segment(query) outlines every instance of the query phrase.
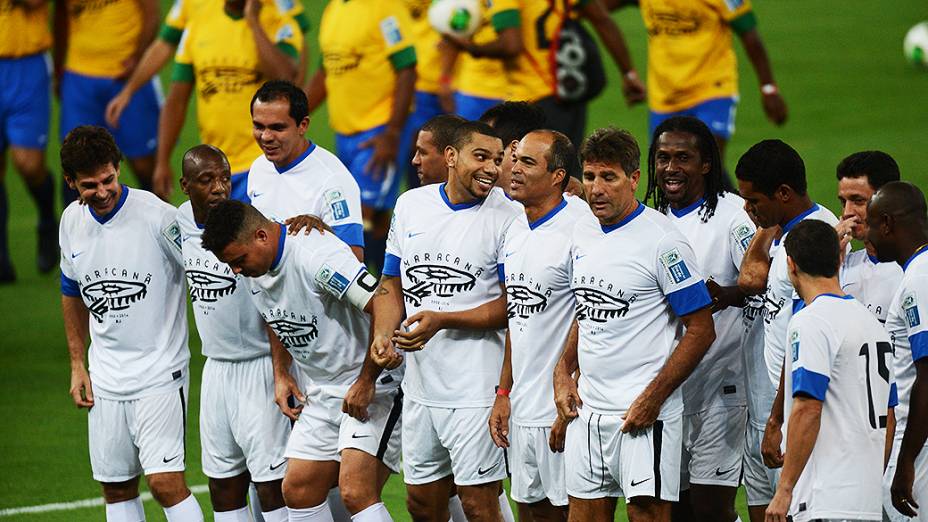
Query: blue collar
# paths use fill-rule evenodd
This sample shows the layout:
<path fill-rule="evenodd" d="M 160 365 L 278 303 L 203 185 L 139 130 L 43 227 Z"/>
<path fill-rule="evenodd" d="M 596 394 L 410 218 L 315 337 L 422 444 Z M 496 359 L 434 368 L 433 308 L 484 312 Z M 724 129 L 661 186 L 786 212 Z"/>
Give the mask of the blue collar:
<path fill-rule="evenodd" d="M 106 223 L 114 217 L 124 204 L 128 195 L 129 189 L 126 185 L 121 185 L 121 193 L 120 197 L 112 211 L 104 216 L 99 215 L 88 205 L 88 209 L 93 218 L 102 225 Z"/>
<path fill-rule="evenodd" d="M 820 208 L 818 204 L 814 203 L 811 207 L 793 218 L 785 225 L 782 228 L 781 238 L 774 241 L 774 245 L 779 245 L 783 237 L 793 228 L 801 221 L 811 214 L 819 210 Z"/>
<path fill-rule="evenodd" d="M 701 196 L 697 201 L 690 205 L 684 208 L 678 210 L 670 207 L 671 212 L 676 218 L 681 218 L 687 215 L 693 211 L 701 207 L 705 203 L 705 199 Z"/>
<path fill-rule="evenodd" d="M 814 302 L 819 298 L 824 296 L 841 299 L 846 300 L 852 300 L 854 299 L 852 295 L 847 294 L 843 296 L 840 296 L 836 294 L 830 293 L 822 293 L 824 294 L 820 294 L 813 299 L 813 303 Z"/>
<path fill-rule="evenodd" d="M 448 207 L 454 211 L 464 210 L 478 205 L 484 200 L 480 199 L 477 199 L 473 201 L 464 203 L 456 204 L 451 203 L 446 192 L 446 188 L 447 182 L 440 184 L 439 189 L 440 194 L 443 200 Z"/>
<path fill-rule="evenodd" d="M 925 245 L 920 248 L 904 263 L 902 267 L 903 271 L 905 271 L 915 258 L 924 253 L 928 250 L 928 245 Z"/>
<path fill-rule="evenodd" d="M 313 142 L 309 142 L 309 145 L 305 151 L 298 157 L 294 161 L 282 168 L 275 166 L 275 168 L 279 174 L 283 174 L 300 163 L 307 157 L 315 150 L 316 146 Z"/>
<path fill-rule="evenodd" d="M 564 208 L 566 208 L 567 202 L 562 196 L 560 203 L 547 213 L 543 216 L 533 222 L 529 222 L 529 226 L 530 230 L 533 230 L 540 226 L 551 219 Z"/>
<path fill-rule="evenodd" d="M 875 265 L 880 263 L 880 262 L 878 258 L 867 253 L 867 256 L 870 261 Z"/>
<path fill-rule="evenodd" d="M 604 233 L 608 233 L 613 231 L 623 226 L 631 221 L 639 215 L 644 212 L 645 207 L 642 203 L 638 202 L 637 208 L 627 216 L 617 223 L 610 225 L 600 225 Z"/>
<path fill-rule="evenodd" d="M 274 270 L 277 269 L 282 257 L 284 249 L 285 241 L 287 233 L 287 227 L 283 224 L 279 224 L 280 230 L 280 234 L 278 242 L 277 252 L 273 261 L 270 267 L 270 270 Z"/>

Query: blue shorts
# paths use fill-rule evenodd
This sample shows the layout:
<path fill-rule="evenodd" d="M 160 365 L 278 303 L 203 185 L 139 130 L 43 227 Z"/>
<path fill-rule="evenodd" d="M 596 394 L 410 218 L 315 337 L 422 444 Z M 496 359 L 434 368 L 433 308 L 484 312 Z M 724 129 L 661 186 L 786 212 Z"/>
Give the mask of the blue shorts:
<path fill-rule="evenodd" d="M 44 149 L 48 141 L 51 100 L 50 62 L 47 53 L 44 52 L 18 58 L 0 58 L 0 151 L 10 145 L 30 149 Z"/>
<path fill-rule="evenodd" d="M 501 103 L 504 100 L 492 98 L 485 98 L 467 95 L 459 92 L 455 92 L 454 97 L 456 113 L 467 120 L 477 120 L 489 109 Z"/>
<path fill-rule="evenodd" d="M 86 76 L 65 70 L 61 82 L 60 137 L 62 141 L 69 131 L 80 125 L 97 125 L 107 128 L 113 135 L 122 153 L 129 159 L 151 156 L 155 153 L 157 144 L 158 121 L 163 98 L 157 76 L 147 83 L 135 93 L 121 116 L 118 128 L 113 128 L 107 125 L 105 119 L 105 109 L 110 100 L 118 94 L 124 85 L 124 81 L 111 78 Z"/>
<path fill-rule="evenodd" d="M 361 144 L 383 132 L 386 126 L 379 126 L 372 129 L 349 135 L 335 133 L 335 141 L 336 155 L 346 166 L 360 187 L 360 197 L 362 206 L 372 208 L 376 210 L 392 210 L 398 197 L 400 181 L 401 177 L 395 164 L 388 168 L 386 172 L 380 173 L 366 173 L 366 167 L 373 155 L 374 147 L 361 148 Z M 404 144 L 403 136 L 409 133 L 402 132 L 398 150 L 402 151 L 409 147 L 408 142 Z"/>
<path fill-rule="evenodd" d="M 674 116 L 689 116 L 697 118 L 706 124 L 714 135 L 726 140 L 730 139 L 735 129 L 735 118 L 737 98 L 732 97 L 708 100 L 690 108 L 675 112 L 661 113 L 650 110 L 649 125 L 649 136 L 653 137 L 653 133 L 660 123 Z"/>

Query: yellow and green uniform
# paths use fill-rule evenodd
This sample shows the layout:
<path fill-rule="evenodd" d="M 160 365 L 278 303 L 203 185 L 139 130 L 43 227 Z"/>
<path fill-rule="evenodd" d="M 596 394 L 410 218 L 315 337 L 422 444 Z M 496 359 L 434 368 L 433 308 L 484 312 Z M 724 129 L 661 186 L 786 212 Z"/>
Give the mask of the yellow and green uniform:
<path fill-rule="evenodd" d="M 463 51 L 459 56 L 454 85 L 455 90 L 466 95 L 484 98 L 503 99 L 508 98 L 510 87 L 507 77 L 507 69 L 511 69 L 511 64 L 498 58 L 476 58 Z M 479 45 L 494 41 L 499 33 L 506 29 L 517 28 L 521 25 L 521 20 L 518 0 L 482 0 L 481 13 L 481 24 L 472 38 L 473 43 Z"/>
<path fill-rule="evenodd" d="M 648 34 L 648 75 L 647 80 L 649 105 L 653 111 L 662 112 L 680 111 L 711 99 L 736 97 L 738 92 L 737 63 L 732 44 L 732 29 L 741 34 L 756 27 L 756 20 L 749 0 L 640 0 L 640 9 Z"/>
<path fill-rule="evenodd" d="M 216 3 L 189 20 L 177 50 L 172 80 L 195 83 L 198 123 L 201 141 L 217 146 L 227 154 L 233 173 L 245 172 L 261 153 L 253 138 L 250 102 L 257 89 L 267 80 L 258 69 L 259 59 L 252 32 L 244 18 L 232 16 L 225 12 L 221 1 Z M 259 16 L 260 24 L 271 41 L 287 54 L 296 59 L 302 46 L 302 38 L 297 24 L 292 17 L 282 15 L 273 9 L 262 9 Z"/>
<path fill-rule="evenodd" d="M 14 4 L 12 0 L 0 0 L 0 58 L 17 58 L 40 53 L 48 50 L 51 45 L 52 39 L 49 27 L 49 11 L 47 6 L 35 9 L 28 9 Z"/>
<path fill-rule="evenodd" d="M 177 45 L 188 22 L 194 14 L 205 12 L 212 12 L 207 10 L 214 4 L 222 5 L 222 0 L 175 0 L 167 14 L 159 34 L 159 38 L 173 45 Z M 310 26 L 309 21 L 301 0 L 260 0 L 263 8 L 274 7 L 280 15 L 292 17 L 296 22 L 302 34 L 306 34 Z"/>
<path fill-rule="evenodd" d="M 428 10 L 431 0 L 405 0 L 412 22 L 412 32 L 417 62 L 417 78 L 415 90 L 434 94 L 438 92 L 441 73 L 438 46 L 442 36 L 431 26 L 428 20 Z"/>
<path fill-rule="evenodd" d="M 331 0 L 325 9 L 320 24 L 319 45 L 326 77 L 326 86 L 330 123 L 335 132 L 346 135 L 362 132 L 385 124 L 390 119 L 395 88 L 395 71 L 416 65 L 416 54 L 412 38 L 412 21 L 407 8 L 400 0 Z"/>
<path fill-rule="evenodd" d="M 136 0 L 67 0 L 68 36 L 68 44 L 65 62 L 66 69 L 79 74 L 97 77 L 115 77 L 124 72 L 124 61 L 131 57 L 138 47 L 138 39 L 143 23 L 141 11 Z"/>

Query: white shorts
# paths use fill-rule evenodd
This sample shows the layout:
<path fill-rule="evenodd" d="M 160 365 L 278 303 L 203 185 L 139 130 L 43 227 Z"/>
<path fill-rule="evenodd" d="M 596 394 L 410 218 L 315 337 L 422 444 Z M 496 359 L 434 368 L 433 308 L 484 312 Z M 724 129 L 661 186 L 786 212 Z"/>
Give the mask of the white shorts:
<path fill-rule="evenodd" d="M 510 497 L 518 503 L 531 504 L 548 499 L 554 506 L 566 506 L 568 501 L 565 484 L 564 454 L 552 452 L 549 445 L 550 427 L 530 427 L 511 423 L 509 437 L 510 444 L 509 459 L 512 473 Z"/>
<path fill-rule="evenodd" d="M 397 386 L 384 389 L 378 386 L 374 398 L 368 407 L 369 419 L 365 422 L 355 419 L 342 411 L 342 407 L 346 388 L 342 386 L 311 386 L 306 393 L 307 403 L 294 426 L 285 453 L 285 457 L 317 461 L 341 461 L 340 455 L 343 449 L 358 449 L 378 458 L 393 472 L 399 471 L 401 453 L 399 424 L 403 407 L 402 392 Z"/>
<path fill-rule="evenodd" d="M 607 497 L 624 497 L 628 499 L 640 496 L 653 497 L 668 501 L 677 501 L 679 496 L 680 462 L 682 443 L 682 416 L 657 421 L 650 427 L 634 435 L 621 432 L 622 418 L 618 415 L 599 415 L 581 407 L 578 417 L 568 425 L 565 452 L 567 494 L 582 499 L 595 499 Z"/>
<path fill-rule="evenodd" d="M 504 479 L 509 474 L 505 451 L 494 444 L 489 433 L 488 422 L 492 407 L 448 408 L 427 406 L 406 398 L 403 408 L 403 428 L 402 435 L 404 452 L 403 465 L 405 483 L 412 485 L 429 483 L 453 474 L 455 483 L 462 486 L 484 484 Z"/>
<path fill-rule="evenodd" d="M 681 490 L 687 490 L 691 484 L 737 487 L 741 479 L 744 448 L 744 435 L 747 418 L 746 406 L 732 406 L 715 408 L 683 417 L 683 447 L 681 463 Z"/>
<path fill-rule="evenodd" d="M 290 420 L 280 412 L 274 400 L 273 368 L 270 356 L 243 361 L 220 361 L 208 358 L 204 364 L 200 403 L 200 434 L 202 450 L 202 468 L 205 475 L 215 479 L 231 478 L 248 471 L 253 482 L 267 482 L 282 479 L 286 469 L 284 452 L 290 432 Z"/>
<path fill-rule="evenodd" d="M 764 431 L 748 423 L 745 433 L 744 455 L 743 462 L 743 482 L 745 487 L 748 506 L 767 506 L 773 498 L 781 470 L 780 468 L 774 469 L 769 468 L 764 464 L 761 452 L 761 444 L 763 439 Z"/>
<path fill-rule="evenodd" d="M 94 479 L 100 482 L 124 482 L 142 474 L 149 475 L 159 473 L 184 471 L 186 454 L 185 439 L 188 390 L 187 379 L 176 390 L 136 399 L 122 401 L 95 397 L 94 405 L 88 412 L 88 429 L 91 467 Z"/>
<path fill-rule="evenodd" d="M 895 522 L 915 521 L 924 522 L 928 521 L 928 446 L 923 447 L 915 461 L 915 474 L 913 482 L 913 499 L 920 507 L 916 510 L 919 517 L 913 518 L 905 516 L 898 512 L 892 504 L 890 489 L 895 473 L 901 440 L 896 439 L 894 443 L 889 461 L 883 477 L 883 498 L 884 520 Z"/>

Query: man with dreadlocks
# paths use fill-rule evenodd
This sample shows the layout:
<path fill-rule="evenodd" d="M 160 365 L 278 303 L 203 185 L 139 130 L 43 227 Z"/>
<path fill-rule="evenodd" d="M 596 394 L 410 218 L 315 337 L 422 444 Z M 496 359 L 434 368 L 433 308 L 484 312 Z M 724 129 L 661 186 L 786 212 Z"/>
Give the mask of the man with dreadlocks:
<path fill-rule="evenodd" d="M 660 211 L 666 214 L 692 246 L 709 288 L 717 337 L 704 358 L 683 385 L 684 404 L 680 502 L 674 508 L 674 519 L 720 522 L 731 522 L 737 519 L 734 502 L 741 475 L 741 463 L 747 414 L 740 353 L 742 334 L 740 311 L 745 295 L 738 289 L 737 280 L 743 255 L 754 234 L 755 228 L 738 196 L 725 192 L 719 150 L 709 128 L 697 118 L 679 115 L 664 121 L 655 130 L 649 151 L 647 199 Z"/>

